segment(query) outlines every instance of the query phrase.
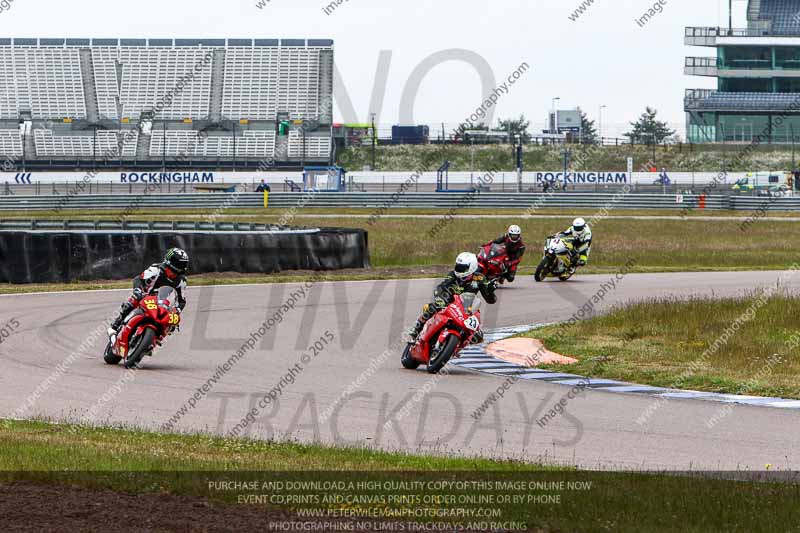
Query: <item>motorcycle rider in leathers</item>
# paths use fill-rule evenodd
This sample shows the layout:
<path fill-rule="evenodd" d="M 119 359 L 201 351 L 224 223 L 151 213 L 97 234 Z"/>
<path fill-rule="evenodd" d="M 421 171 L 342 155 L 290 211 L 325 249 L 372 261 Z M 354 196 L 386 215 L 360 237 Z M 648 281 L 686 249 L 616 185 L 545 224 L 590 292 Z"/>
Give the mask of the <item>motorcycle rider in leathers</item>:
<path fill-rule="evenodd" d="M 133 293 L 121 306 L 119 316 L 110 324 L 108 335 L 113 338 L 119 331 L 125 320 L 131 312 L 138 307 L 140 301 L 146 296 L 156 293 L 160 287 L 168 286 L 175 289 L 177 297 L 178 311 L 182 312 L 186 304 L 186 294 L 187 284 L 186 273 L 188 269 L 189 261 L 188 253 L 179 248 L 172 248 L 167 252 L 163 261 L 152 265 L 133 280 Z"/>
<path fill-rule="evenodd" d="M 519 263 L 526 249 L 521 237 L 521 228 L 517 225 L 511 225 L 508 229 L 507 233 L 490 242 L 494 244 L 505 245 L 508 259 L 510 263 L 506 271 L 503 276 L 506 282 L 513 282 L 515 278 Z"/>
<path fill-rule="evenodd" d="M 583 218 L 576 218 L 568 229 L 555 235 L 560 238 L 570 241 L 573 247 L 571 256 L 572 264 L 578 266 L 585 266 L 588 261 L 592 242 L 592 232 L 589 226 Z"/>
<path fill-rule="evenodd" d="M 444 309 L 454 300 L 454 296 L 466 293 L 480 293 L 485 301 L 490 304 L 495 304 L 497 300 L 495 292 L 497 283 L 488 281 L 483 273 L 479 272 L 477 256 L 473 253 L 464 252 L 457 257 L 455 267 L 437 287 L 434 291 L 434 298 L 432 302 L 424 306 L 422 315 L 418 319 L 414 328 L 410 333 L 411 338 L 415 342 L 427 322 L 431 318 L 440 310 Z M 482 342 L 483 332 L 478 330 L 471 341 L 476 344 Z"/>

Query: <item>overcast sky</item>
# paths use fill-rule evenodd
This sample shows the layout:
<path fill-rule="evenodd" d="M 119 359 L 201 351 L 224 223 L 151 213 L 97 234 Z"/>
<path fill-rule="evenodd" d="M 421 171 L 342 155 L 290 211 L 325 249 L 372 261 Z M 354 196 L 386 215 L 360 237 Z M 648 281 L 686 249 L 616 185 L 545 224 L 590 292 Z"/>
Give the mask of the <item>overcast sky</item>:
<path fill-rule="evenodd" d="M 498 101 L 496 118 L 524 113 L 541 130 L 554 96 L 560 96 L 559 108 L 581 107 L 596 119 L 599 106 L 604 104 L 604 136 L 620 135 L 647 104 L 652 106 L 683 135 L 682 96 L 685 88 L 715 87 L 713 79 L 683 76 L 684 57 L 711 55 L 712 50 L 683 46 L 684 27 L 727 25 L 727 0 L 664 0 L 663 12 L 641 28 L 635 21 L 655 3 L 649 0 L 597 0 L 574 22 L 569 17 L 583 0 L 506 0 L 493 2 L 474 0 L 346 0 L 329 15 L 322 10 L 331 0 L 178 0 L 98 1 L 12 0 L 10 8 L 0 13 L 2 34 L 12 37 L 193 37 L 330 38 L 335 40 L 335 58 L 344 84 L 357 116 L 343 116 L 343 109 L 337 109 L 337 119 L 366 121 L 373 110 L 379 113 L 381 123 L 388 125 L 399 121 L 401 95 L 411 72 L 428 56 L 449 49 L 465 49 L 486 60 L 499 84 L 524 61 L 531 69 Z M 448 61 L 435 68 L 422 82 L 414 108 L 415 122 L 457 124 L 482 102 L 481 84 L 476 70 L 461 61 Z M 380 50 L 392 52 L 382 110 L 369 109 Z M 746 1 L 736 0 L 734 26 L 743 27 Z"/>

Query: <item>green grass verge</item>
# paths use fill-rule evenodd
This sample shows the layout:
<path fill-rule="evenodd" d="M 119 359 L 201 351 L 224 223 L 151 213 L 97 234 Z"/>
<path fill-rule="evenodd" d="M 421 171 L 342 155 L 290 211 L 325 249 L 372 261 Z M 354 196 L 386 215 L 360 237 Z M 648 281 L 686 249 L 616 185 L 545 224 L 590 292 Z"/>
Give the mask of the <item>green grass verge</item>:
<path fill-rule="evenodd" d="M 794 260 L 794 243 L 800 241 L 800 224 L 758 220 L 744 230 L 740 221 L 665 220 L 599 219 L 593 223 L 594 243 L 590 264 L 581 272 L 585 274 L 603 274 L 617 271 L 630 260 L 634 263 L 631 272 L 721 271 L 740 270 L 781 270 L 789 267 Z M 510 222 L 518 222 L 529 248 L 520 272 L 530 274 L 538 261 L 544 237 L 568 227 L 574 215 L 586 214 L 574 212 L 550 218 L 515 220 L 512 215 L 506 219 L 480 218 L 447 220 L 443 218 L 381 218 L 371 225 L 369 219 L 343 216 L 297 219 L 297 223 L 309 226 L 334 226 L 363 228 L 368 231 L 372 270 L 340 272 L 327 274 L 327 280 L 388 279 L 441 276 L 459 253 L 465 250 L 477 250 L 481 244 L 503 233 Z M 274 276 L 225 274 L 191 276 L 192 284 L 259 283 L 298 281 L 308 278 L 306 273 L 286 273 Z M 26 286 L 0 286 L 0 293 L 71 289 L 121 288 L 130 285 L 126 282 L 79 282 L 66 285 Z M 276 223 L 279 217 L 260 215 L 245 219 L 249 221 Z M 111 214 L 99 215 L 84 214 L 73 218 L 95 219 L 114 218 Z M 202 220 L 203 215 L 193 215 L 186 218 Z M 133 218 L 148 219 L 152 216 L 140 214 Z M 438 225 L 441 229 L 432 236 L 430 231 Z"/>
<path fill-rule="evenodd" d="M 633 271 L 648 272 L 686 270 L 782 269 L 790 265 L 795 253 L 793 243 L 800 240 L 800 225 L 789 222 L 768 222 L 757 220 L 743 231 L 741 222 L 721 220 L 713 223 L 697 220 L 597 219 L 593 225 L 594 243 L 590 266 L 613 271 L 632 259 L 637 261 Z M 528 246 L 528 253 L 523 263 L 530 267 L 538 261 L 544 237 L 568 227 L 574 216 L 583 215 L 590 217 L 591 213 L 574 212 L 547 219 L 516 220 L 511 215 L 506 219 L 480 218 L 447 220 L 443 218 L 380 219 L 372 225 L 367 219 L 344 216 L 329 218 L 304 217 L 296 222 L 308 226 L 336 226 L 368 229 L 372 265 L 377 268 L 414 267 L 450 264 L 461 250 L 477 250 L 481 244 L 503 233 L 511 222 L 519 223 Z M 277 223 L 277 216 L 259 216 L 246 219 L 252 222 Z M 429 232 L 438 225 L 442 228 L 432 236 Z M 87 216 L 75 218 L 101 219 L 106 217 Z M 701 236 L 702 244 L 692 236 Z M 151 218 L 145 214 L 134 218 Z M 704 238 L 711 232 L 714 238 Z"/>
<path fill-rule="evenodd" d="M 502 517 L 494 521 L 511 521 L 550 531 L 625 532 L 652 531 L 691 532 L 728 531 L 788 531 L 800 522 L 800 485 L 777 482 L 732 481 L 720 479 L 645 473 L 586 472 L 513 462 L 473 458 L 449 458 L 392 453 L 363 449 L 346 449 L 321 446 L 221 438 L 202 435 L 166 435 L 126 429 L 86 427 L 17 421 L 0 423 L 0 481 L 31 480 L 43 483 L 59 483 L 130 492 L 159 492 L 206 497 L 235 504 L 239 495 L 250 492 L 215 490 L 209 480 L 274 482 L 284 480 L 359 482 L 369 481 L 394 482 L 520 481 L 550 483 L 549 488 L 504 489 L 467 487 L 441 490 L 429 486 L 399 490 L 381 486 L 356 493 L 371 495 L 406 495 L 405 503 L 336 503 L 292 504 L 290 508 L 341 509 L 411 509 L 430 506 L 440 509 L 484 508 L 502 510 Z M 478 495 L 494 494 L 494 502 L 480 505 L 457 503 L 409 503 L 408 497 Z M 512 494 L 526 499 L 530 496 L 549 497 L 546 503 L 499 502 L 498 497 Z M 331 490 L 311 489 L 305 492 L 326 496 L 354 492 L 337 488 Z M 567 483 L 583 482 L 583 490 L 569 490 Z M 460 523 L 483 520 L 459 518 Z M 565 487 L 554 487 L 552 483 L 564 483 Z M 255 494 L 275 492 L 259 489 Z"/>
<path fill-rule="evenodd" d="M 750 172 L 757 170 L 780 171 L 793 168 L 793 154 L 790 146 L 772 145 L 753 146 L 749 145 L 685 145 L 658 146 L 655 151 L 655 161 L 658 168 L 665 167 L 671 172 L 718 172 L 722 169 L 729 171 Z M 493 168 L 512 172 L 515 167 L 512 148 L 508 145 L 484 145 L 478 146 L 452 145 L 448 146 L 432 145 L 418 146 L 397 145 L 378 147 L 376 153 L 376 169 L 380 171 L 403 171 L 422 168 L 433 172 L 444 159 L 451 162 L 451 171 L 467 171 Z M 574 170 L 599 170 L 625 172 L 627 168 L 627 158 L 632 156 L 637 171 L 647 162 L 653 160 L 653 147 L 628 145 L 597 147 L 577 145 L 570 147 Z M 554 170 L 563 168 L 563 146 L 526 146 L 524 152 L 524 167 L 529 169 Z M 372 166 L 372 147 L 348 148 L 337 153 L 338 163 L 348 169 L 358 169 Z"/>
<path fill-rule="evenodd" d="M 797 348 L 800 343 L 800 298 L 783 294 L 755 294 L 715 300 L 695 298 L 682 299 L 664 298 L 648 300 L 621 306 L 602 316 L 568 325 L 556 325 L 532 331 L 524 335 L 542 339 L 547 347 L 555 352 L 577 358 L 580 362 L 569 366 L 569 372 L 665 387 L 737 394 L 800 398 L 800 359 Z M 542 365 L 543 368 L 564 369 L 562 365 Z"/>

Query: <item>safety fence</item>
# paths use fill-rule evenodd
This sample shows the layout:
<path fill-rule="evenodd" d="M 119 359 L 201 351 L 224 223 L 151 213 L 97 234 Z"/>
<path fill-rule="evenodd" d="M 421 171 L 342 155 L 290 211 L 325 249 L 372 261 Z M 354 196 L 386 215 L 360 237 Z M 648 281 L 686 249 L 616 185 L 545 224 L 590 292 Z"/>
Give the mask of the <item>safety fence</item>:
<path fill-rule="evenodd" d="M 800 211 L 800 197 L 789 197 L 772 196 L 768 197 L 730 197 L 730 208 L 735 210 L 758 211 Z"/>
<path fill-rule="evenodd" d="M 498 193 L 476 192 L 448 193 L 416 193 L 408 192 L 382 193 L 336 193 L 311 191 L 299 193 L 273 193 L 269 195 L 267 211 L 310 208 L 374 208 L 385 212 L 393 208 L 434 208 L 444 210 L 455 210 L 467 208 L 501 209 L 506 208 L 534 210 L 541 208 L 563 208 L 684 209 L 753 209 L 765 203 L 769 203 L 769 209 L 800 209 L 800 198 L 754 197 L 741 197 L 722 195 L 640 194 L 620 192 L 612 193 Z M 215 210 L 221 213 L 228 209 L 264 207 L 264 196 L 259 193 L 218 193 L 214 194 L 181 194 L 85 195 L 50 197 L 44 196 L 22 196 L 0 197 L 0 210 L 48 210 L 52 211 L 102 209 L 132 214 L 139 209 L 171 208 L 179 209 Z"/>
<path fill-rule="evenodd" d="M 222 228 L 216 231 L 209 228 L 197 230 L 155 230 L 123 227 L 96 229 L 75 229 L 76 223 L 67 223 L 72 229 L 46 229 L 12 230 L 0 229 L 0 282 L 21 283 L 65 282 L 79 280 L 129 279 L 140 273 L 142 266 L 162 260 L 169 247 L 185 248 L 191 256 L 191 273 L 231 272 L 268 274 L 288 270 L 309 270 L 320 271 L 353 268 L 368 268 L 370 264 L 366 231 L 360 229 L 320 228 L 303 229 L 289 228 L 250 229 L 245 231 Z M 40 229 L 46 225 L 44 221 L 28 221 L 29 226 Z"/>

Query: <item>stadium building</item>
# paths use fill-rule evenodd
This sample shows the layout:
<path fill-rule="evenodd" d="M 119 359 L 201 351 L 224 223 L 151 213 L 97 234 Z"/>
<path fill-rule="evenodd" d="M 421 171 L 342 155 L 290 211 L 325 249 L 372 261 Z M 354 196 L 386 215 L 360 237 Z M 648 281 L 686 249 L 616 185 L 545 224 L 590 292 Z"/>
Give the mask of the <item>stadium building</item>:
<path fill-rule="evenodd" d="M 716 57 L 686 57 L 685 74 L 716 77 L 717 90 L 688 89 L 685 96 L 685 110 L 687 117 L 687 134 L 689 142 L 754 142 L 786 143 L 800 141 L 800 0 L 749 0 L 747 11 L 747 29 L 693 27 L 685 28 L 685 45 L 716 48 Z"/>
<path fill-rule="evenodd" d="M 159 169 L 237 169 L 299 168 L 307 164 L 329 164 L 333 155 L 332 140 L 333 42 L 329 40 L 257 39 L 130 39 L 0 38 L 0 157 L 5 171 L 22 168 L 48 170 L 96 168 Z"/>

